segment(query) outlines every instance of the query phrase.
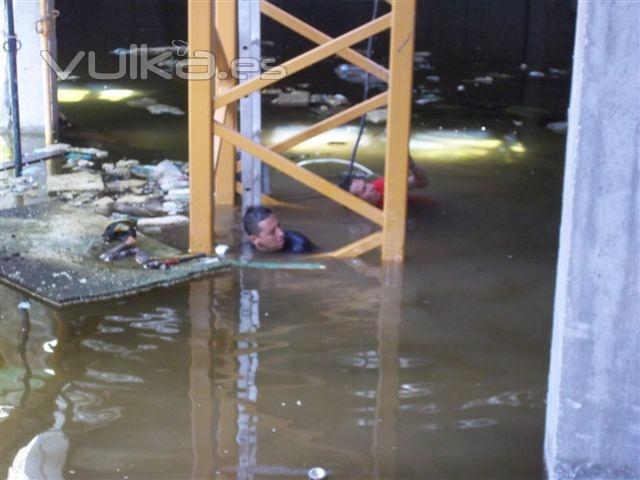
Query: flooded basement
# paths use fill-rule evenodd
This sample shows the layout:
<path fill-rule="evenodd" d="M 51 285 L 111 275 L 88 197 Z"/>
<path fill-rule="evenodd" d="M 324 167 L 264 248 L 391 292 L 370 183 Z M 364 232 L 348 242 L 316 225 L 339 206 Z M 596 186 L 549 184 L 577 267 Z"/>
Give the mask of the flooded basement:
<path fill-rule="evenodd" d="M 2 478 L 19 478 L 27 470 L 36 478 L 180 479 L 185 478 L 256 479 L 306 478 L 309 468 L 322 467 L 332 479 L 518 479 L 543 478 L 544 418 L 565 137 L 546 128 L 547 122 L 564 120 L 569 77 L 540 79 L 521 74 L 516 64 L 507 67 L 490 65 L 443 80 L 444 101 L 414 107 L 411 151 L 416 162 L 427 170 L 431 186 L 410 201 L 406 261 L 403 271 L 382 271 L 376 251 L 354 261 L 326 261 L 326 271 L 239 270 L 126 299 L 58 310 L 27 300 L 20 294 L 0 285 L 1 307 L 0 361 L 2 381 L 0 413 Z M 59 107 L 71 125 L 62 138 L 70 143 L 107 149 L 114 159 L 125 157 L 153 163 L 166 158 L 186 161 L 186 116 L 152 113 L 126 104 L 128 98 L 148 97 L 182 110 L 186 109 L 186 85 L 162 80 L 96 82 L 82 79 L 61 84 L 68 97 Z M 331 250 L 373 231 L 373 225 L 274 172 L 272 178 L 274 197 L 304 207 L 275 209 L 285 225 L 305 233 L 324 250 Z M 349 156 L 357 128 L 355 123 L 288 151 L 293 160 Z M 265 105 L 263 139 L 271 144 L 318 119 L 308 110 Z M 384 125 L 368 124 L 357 161 L 380 173 L 385 142 Z M 463 77 L 485 74 L 498 67 L 511 76 L 495 80 L 494 85 L 467 85 L 468 94 L 452 94 Z M 333 93 L 344 90 L 356 101 L 359 88 L 304 75 L 294 79 Z M 225 242 L 241 242 L 236 214 L 223 210 L 217 219 Z M 178 229 L 157 237 L 185 250 L 186 230 Z M 313 165 L 313 170 L 333 178 L 341 169 Z M 131 92 L 120 98 L 99 93 L 112 90 Z"/>

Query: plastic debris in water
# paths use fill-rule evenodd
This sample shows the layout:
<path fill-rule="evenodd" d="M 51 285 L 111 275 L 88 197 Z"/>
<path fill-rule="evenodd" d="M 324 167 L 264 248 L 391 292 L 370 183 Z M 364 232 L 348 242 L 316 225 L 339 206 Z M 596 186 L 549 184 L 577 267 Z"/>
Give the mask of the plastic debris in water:
<path fill-rule="evenodd" d="M 227 252 L 229 250 L 229 246 L 228 245 L 220 244 L 215 247 L 215 251 L 216 255 L 220 256 L 224 256 Z"/>
<path fill-rule="evenodd" d="M 320 467 L 313 467 L 315 468 L 311 468 L 308 472 L 308 478 L 311 480 L 318 480 L 327 479 L 328 477 L 326 470 Z"/>
<path fill-rule="evenodd" d="M 547 124 L 546 127 L 553 132 L 557 134 L 566 134 L 568 126 L 566 121 L 561 121 L 559 122 L 552 122 Z"/>
<path fill-rule="evenodd" d="M 30 302 L 27 300 L 22 300 L 18 305 L 18 309 L 25 310 L 30 310 L 31 306 Z"/>
<path fill-rule="evenodd" d="M 541 78 L 545 77 L 545 73 L 544 72 L 536 71 L 530 71 L 529 74 L 530 77 L 537 78 Z"/>

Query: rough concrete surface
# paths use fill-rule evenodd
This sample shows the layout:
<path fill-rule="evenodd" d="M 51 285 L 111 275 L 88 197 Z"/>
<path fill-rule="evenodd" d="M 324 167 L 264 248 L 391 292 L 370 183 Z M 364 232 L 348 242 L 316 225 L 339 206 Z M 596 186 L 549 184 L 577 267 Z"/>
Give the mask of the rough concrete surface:
<path fill-rule="evenodd" d="M 640 31 L 638 27 L 640 2 L 589 2 L 579 2 L 569 122 L 550 372 L 545 443 L 545 460 L 550 479 L 640 479 L 640 209 Z"/>
<path fill-rule="evenodd" d="M 87 191 L 103 191 L 105 187 L 101 175 L 98 173 L 84 171 L 78 172 L 47 177 L 47 188 L 50 193 L 56 193 L 66 191 L 82 192 Z"/>
<path fill-rule="evenodd" d="M 104 228 L 111 220 L 86 210 L 71 207 L 62 203 L 55 202 L 47 204 L 0 211 L 0 281 L 24 291 L 53 306 L 61 306 L 119 297 L 179 282 L 227 267 L 227 263 L 214 261 L 210 259 L 187 262 L 165 270 L 147 270 L 138 265 L 132 257 L 108 264 L 99 259 L 99 255 L 109 247 L 104 244 L 101 237 Z M 138 245 L 152 257 L 165 258 L 182 254 L 178 250 L 138 233 Z"/>

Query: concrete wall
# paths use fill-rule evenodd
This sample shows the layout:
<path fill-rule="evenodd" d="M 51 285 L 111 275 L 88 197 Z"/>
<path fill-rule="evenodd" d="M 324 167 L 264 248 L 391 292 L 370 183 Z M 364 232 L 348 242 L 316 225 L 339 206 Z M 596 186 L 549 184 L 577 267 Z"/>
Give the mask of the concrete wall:
<path fill-rule="evenodd" d="M 36 135 L 41 135 L 44 131 L 45 112 L 44 103 L 42 61 L 40 55 L 40 36 L 36 33 L 35 24 L 40 17 L 39 2 L 35 1 L 13 0 L 16 35 L 22 45 L 17 55 L 18 81 L 21 127 L 23 134 Z M 7 53 L 4 49 L 0 49 L 0 89 L 2 97 L 0 104 L 0 131 L 4 134 L 9 127 L 10 122 L 8 64 Z M 3 1 L 0 27 L 3 44 L 6 38 L 6 27 L 5 6 Z"/>
<path fill-rule="evenodd" d="M 546 465 L 551 479 L 597 478 L 640 479 L 640 173 L 640 3 L 629 1 L 584 1 L 579 3 L 569 121 L 550 371 L 545 446 Z"/>

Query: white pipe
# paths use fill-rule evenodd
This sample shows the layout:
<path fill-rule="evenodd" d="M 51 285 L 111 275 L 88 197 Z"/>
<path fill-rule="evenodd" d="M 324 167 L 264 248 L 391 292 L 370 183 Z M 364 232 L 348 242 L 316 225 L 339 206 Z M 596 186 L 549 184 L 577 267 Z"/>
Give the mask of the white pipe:
<path fill-rule="evenodd" d="M 299 166 L 303 166 L 315 164 L 321 164 L 332 163 L 349 166 L 350 165 L 350 161 L 342 159 L 328 158 L 322 159 L 314 159 L 304 160 L 296 164 Z M 354 166 L 364 172 L 368 176 L 376 176 L 377 174 L 368 168 L 354 161 Z"/>

